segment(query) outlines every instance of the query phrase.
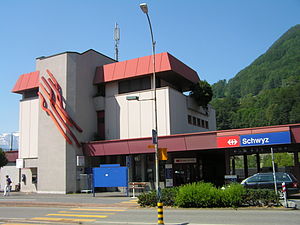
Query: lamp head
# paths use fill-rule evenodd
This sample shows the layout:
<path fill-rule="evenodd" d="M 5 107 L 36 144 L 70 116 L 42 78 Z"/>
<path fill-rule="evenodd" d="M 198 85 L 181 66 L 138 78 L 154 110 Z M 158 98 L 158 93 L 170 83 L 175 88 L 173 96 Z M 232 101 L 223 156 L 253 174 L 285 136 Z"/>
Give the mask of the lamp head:
<path fill-rule="evenodd" d="M 140 6 L 141 10 L 146 14 L 148 13 L 148 8 L 147 3 L 141 3 Z"/>

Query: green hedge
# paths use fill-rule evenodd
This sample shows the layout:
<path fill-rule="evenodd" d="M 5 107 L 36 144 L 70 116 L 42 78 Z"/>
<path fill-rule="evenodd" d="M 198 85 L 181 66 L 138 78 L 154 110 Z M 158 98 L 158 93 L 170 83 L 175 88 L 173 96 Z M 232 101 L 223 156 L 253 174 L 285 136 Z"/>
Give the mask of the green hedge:
<path fill-rule="evenodd" d="M 174 206 L 175 197 L 176 197 L 178 190 L 177 186 L 173 188 L 168 188 L 162 189 L 161 194 L 161 199 L 164 205 L 167 206 Z M 141 206 L 145 207 L 146 206 L 155 207 L 157 204 L 157 200 L 156 191 L 152 191 L 147 193 L 142 193 L 142 194 L 138 196 L 138 203 Z"/>
<path fill-rule="evenodd" d="M 246 189 L 246 191 L 244 195 L 243 196 L 243 205 L 248 206 L 276 206 L 280 205 L 279 200 L 279 196 L 275 194 L 276 193 L 272 190 L 264 189 Z"/>
<path fill-rule="evenodd" d="M 161 193 L 161 199 L 165 206 L 174 206 L 186 208 L 191 208 L 189 207 L 198 208 L 221 207 L 257 206 L 271 206 L 278 205 L 278 196 L 271 190 L 257 190 L 245 189 L 242 185 L 238 184 L 231 184 L 223 188 L 217 188 L 210 183 L 198 182 L 200 183 L 187 184 L 179 187 L 163 189 Z M 156 191 L 152 191 L 150 192 L 141 194 L 138 198 L 138 204 L 143 207 L 147 206 L 154 207 L 158 204 L 157 203 Z"/>

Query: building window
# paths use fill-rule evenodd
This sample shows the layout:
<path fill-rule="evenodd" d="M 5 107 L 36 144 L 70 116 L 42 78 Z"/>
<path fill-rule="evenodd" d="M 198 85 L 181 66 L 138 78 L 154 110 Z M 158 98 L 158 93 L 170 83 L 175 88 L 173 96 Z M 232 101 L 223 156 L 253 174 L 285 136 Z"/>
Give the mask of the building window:
<path fill-rule="evenodd" d="M 193 125 L 196 125 L 196 117 L 193 117 Z"/>
<path fill-rule="evenodd" d="M 119 94 L 133 92 L 143 90 L 151 89 L 151 77 L 142 77 L 144 78 L 133 79 L 121 81 L 118 84 Z"/>
<path fill-rule="evenodd" d="M 97 138 L 95 139 L 101 140 L 105 140 L 105 112 L 103 109 L 102 111 L 98 111 L 97 114 Z"/>
<path fill-rule="evenodd" d="M 201 127 L 205 128 L 205 121 L 203 120 L 201 120 Z"/>
<path fill-rule="evenodd" d="M 101 84 L 97 86 L 97 92 L 96 96 L 101 96 L 105 97 L 105 85 L 103 84 Z"/>
<path fill-rule="evenodd" d="M 201 127 L 201 119 L 199 118 L 197 118 L 197 126 L 200 127 Z"/>
<path fill-rule="evenodd" d="M 209 129 L 209 126 L 208 121 L 200 119 L 200 118 L 194 116 L 188 115 L 188 124 L 189 124 L 200 127 L 207 129 Z"/>
<path fill-rule="evenodd" d="M 35 89 L 31 90 L 27 90 L 24 92 L 22 98 L 23 96 L 23 100 L 29 98 L 37 97 L 38 95 L 38 89 Z"/>
<path fill-rule="evenodd" d="M 188 123 L 191 124 L 192 124 L 192 116 L 190 115 L 188 115 Z"/>

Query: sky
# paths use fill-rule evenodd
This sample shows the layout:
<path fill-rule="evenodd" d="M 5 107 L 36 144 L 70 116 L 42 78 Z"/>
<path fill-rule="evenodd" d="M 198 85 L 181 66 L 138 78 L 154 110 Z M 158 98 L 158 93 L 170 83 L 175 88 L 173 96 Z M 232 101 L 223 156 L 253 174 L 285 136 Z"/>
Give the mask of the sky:
<path fill-rule="evenodd" d="M 0 70 L 0 133 L 19 131 L 19 102 L 22 95 L 11 93 L 12 88 L 20 75 L 35 71 L 35 58 L 42 56 L 47 56 L 68 51 L 73 51 L 81 53 L 89 49 L 93 49 L 112 58 L 114 57 L 114 47 L 113 32 L 115 23 L 119 23 L 120 31 L 119 56 L 120 61 L 151 55 L 151 39 L 147 19 L 140 9 L 139 4 L 144 2 L 148 4 L 150 17 L 156 44 L 156 53 L 168 52 L 195 70 L 198 74 L 201 80 L 205 80 L 212 84 L 223 79 L 230 80 L 241 70 L 252 63 L 257 57 L 266 52 L 273 43 L 290 28 L 300 23 L 300 0 L 159 0 L 101 0 L 0 0 L 0 47 L 1 51 Z"/>

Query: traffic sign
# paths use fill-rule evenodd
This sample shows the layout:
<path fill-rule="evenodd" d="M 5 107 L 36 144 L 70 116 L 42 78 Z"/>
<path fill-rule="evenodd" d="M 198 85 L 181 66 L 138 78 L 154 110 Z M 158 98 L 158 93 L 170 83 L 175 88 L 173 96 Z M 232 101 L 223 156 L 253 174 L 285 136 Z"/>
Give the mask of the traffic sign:
<path fill-rule="evenodd" d="M 153 144 L 157 144 L 158 142 L 157 135 L 157 131 L 154 129 L 152 129 L 152 142 Z"/>

